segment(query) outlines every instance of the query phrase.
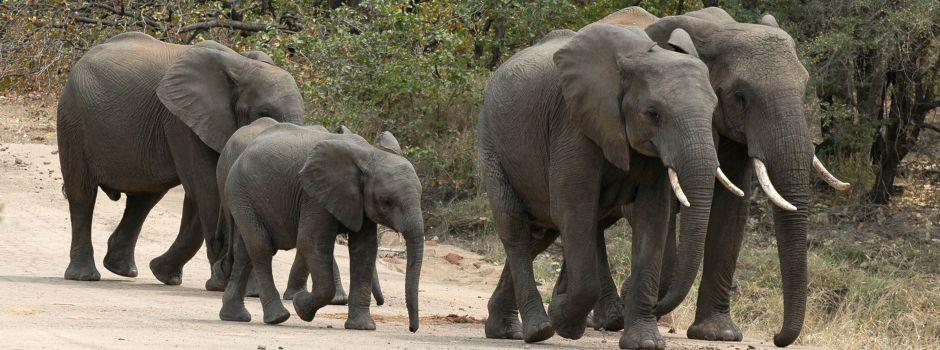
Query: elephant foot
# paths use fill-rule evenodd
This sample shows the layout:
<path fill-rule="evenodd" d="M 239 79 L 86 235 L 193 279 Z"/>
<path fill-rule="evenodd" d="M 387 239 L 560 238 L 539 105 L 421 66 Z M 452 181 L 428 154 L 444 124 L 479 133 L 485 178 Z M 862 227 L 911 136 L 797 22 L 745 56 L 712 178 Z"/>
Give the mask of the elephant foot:
<path fill-rule="evenodd" d="M 351 313 L 347 319 L 344 326 L 346 329 L 361 330 L 375 330 L 376 326 L 374 321 L 368 311 L 360 311 L 362 312 Z"/>
<path fill-rule="evenodd" d="M 619 342 L 620 349 L 631 349 L 660 350 L 665 349 L 666 344 L 665 340 L 659 332 L 657 325 L 654 319 L 650 318 L 649 320 L 635 320 L 627 324 Z"/>
<path fill-rule="evenodd" d="M 68 280 L 85 281 L 96 281 L 100 280 L 100 274 L 96 268 L 94 262 L 90 259 L 81 259 L 77 260 L 73 259 L 69 264 L 63 277 Z"/>
<path fill-rule="evenodd" d="M 283 300 L 292 300 L 295 294 L 302 292 L 307 292 L 306 288 L 300 287 L 302 288 L 294 288 L 288 287 L 283 294 Z"/>
<path fill-rule="evenodd" d="M 264 317 L 263 321 L 267 324 L 278 324 L 282 323 L 287 320 L 290 316 L 289 311 L 283 306 L 278 297 L 275 301 L 268 304 L 263 307 L 264 311 Z"/>
<path fill-rule="evenodd" d="M 549 307 L 548 313 L 551 320 L 551 324 L 557 334 L 565 338 L 575 340 L 581 338 L 585 331 L 587 325 L 586 316 L 573 318 L 568 316 L 563 309 L 567 299 L 567 294 L 557 294 L 553 297 Z"/>
<path fill-rule="evenodd" d="M 514 310 L 511 314 L 500 316 L 494 316 L 488 317 L 485 323 L 485 334 L 486 338 L 495 339 L 504 339 L 521 340 L 524 338 L 523 333 L 523 329 L 517 313 Z M 491 311 L 490 315 L 494 315 Z"/>
<path fill-rule="evenodd" d="M 623 329 L 624 321 L 623 305 L 619 297 L 615 295 L 610 297 L 606 297 L 599 301 L 594 310 L 590 322 L 595 330 L 619 331 L 619 330 Z"/>
<path fill-rule="evenodd" d="M 332 305 L 348 305 L 348 296 L 344 291 L 337 289 L 334 295 L 329 304 Z"/>
<path fill-rule="evenodd" d="M 243 322 L 249 322 L 251 319 L 251 315 L 245 307 L 243 303 L 229 303 L 223 302 L 223 306 L 219 313 L 220 319 L 224 321 Z"/>
<path fill-rule="evenodd" d="M 182 274 L 181 267 L 169 267 L 172 265 L 165 263 L 163 256 L 152 259 L 149 266 L 153 274 L 158 280 L 166 285 L 180 285 L 182 282 Z"/>
<path fill-rule="evenodd" d="M 523 340 L 527 343 L 531 343 L 540 342 L 550 338 L 555 334 L 555 330 L 553 328 L 551 323 L 548 319 L 543 317 L 539 320 L 524 323 L 523 332 Z"/>
<path fill-rule="evenodd" d="M 223 292 L 227 285 L 227 281 L 223 281 L 222 279 L 215 277 L 217 276 L 213 276 L 205 282 L 205 289 L 208 291 Z"/>
<path fill-rule="evenodd" d="M 688 338 L 693 339 L 716 341 L 742 341 L 743 335 L 738 326 L 732 320 L 729 313 L 715 313 L 701 321 L 696 321 L 688 328 L 687 333 Z"/>
<path fill-rule="evenodd" d="M 313 320 L 317 311 L 324 305 L 316 305 L 315 298 L 311 293 L 304 291 L 294 294 L 292 303 L 296 313 L 302 320 L 309 322 Z"/>
<path fill-rule="evenodd" d="M 138 276 L 138 271 L 134 257 L 132 252 L 128 255 L 121 250 L 113 254 L 110 248 L 104 259 L 104 267 L 114 273 L 121 276 L 133 278 Z"/>

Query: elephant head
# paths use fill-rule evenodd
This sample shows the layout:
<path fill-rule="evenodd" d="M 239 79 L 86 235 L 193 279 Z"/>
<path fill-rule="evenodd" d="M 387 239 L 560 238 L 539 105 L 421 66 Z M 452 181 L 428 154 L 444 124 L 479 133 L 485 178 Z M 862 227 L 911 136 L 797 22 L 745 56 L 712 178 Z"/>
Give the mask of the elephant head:
<path fill-rule="evenodd" d="M 421 184 L 411 163 L 401 155 L 401 150 L 395 137 L 389 131 L 380 135 L 378 148 L 370 145 L 358 135 L 352 134 L 320 142 L 312 149 L 300 174 L 304 190 L 328 210 L 344 226 L 351 232 L 359 231 L 365 218 L 401 233 L 406 241 L 407 264 L 406 273 L 406 302 L 409 315 L 409 329 L 414 333 L 418 328 L 418 288 L 423 257 L 424 223 L 421 208 Z"/>
<path fill-rule="evenodd" d="M 719 101 L 714 120 L 715 129 L 723 137 L 747 146 L 748 155 L 756 173 L 759 184 L 774 205 L 775 229 L 779 246 L 785 310 L 782 330 L 773 339 L 777 346 L 791 345 L 801 331 L 805 311 L 807 274 L 806 265 L 808 211 L 811 166 L 829 183 L 840 190 L 849 186 L 830 175 L 815 156 L 810 134 L 803 110 L 803 100 L 809 75 L 798 59 L 794 41 L 785 31 L 781 30 L 772 16 L 766 14 L 758 24 L 738 23 L 720 8 L 708 8 L 683 15 L 665 17 L 647 27 L 646 31 L 656 42 L 664 42 L 677 27 L 687 31 L 710 71 L 710 81 Z M 656 312 L 669 312 L 669 307 Z"/>
<path fill-rule="evenodd" d="M 607 160 L 624 171 L 629 170 L 631 149 L 643 155 L 661 158 L 675 195 L 686 208 L 682 215 L 680 255 L 687 257 L 674 275 L 673 286 L 687 294 L 701 265 L 715 179 L 720 174 L 712 131 L 712 116 L 718 100 L 708 82 L 708 68 L 696 56 L 696 50 L 685 32 L 677 29 L 668 43 L 676 52 L 659 47 L 640 29 L 599 23 L 586 26 L 573 36 L 568 43 L 554 54 L 554 61 L 559 71 L 564 100 L 571 116 L 584 134 L 599 146 Z"/>
<path fill-rule="evenodd" d="M 214 47 L 219 45 L 205 45 L 189 47 L 169 66 L 157 88 L 157 95 L 167 109 L 193 130 L 200 140 L 217 152 L 221 152 L 228 138 L 240 127 L 262 117 L 269 117 L 281 122 L 301 123 L 303 116 L 303 103 L 297 85 L 289 73 L 264 61 L 265 55 L 252 54 L 248 57 Z"/>

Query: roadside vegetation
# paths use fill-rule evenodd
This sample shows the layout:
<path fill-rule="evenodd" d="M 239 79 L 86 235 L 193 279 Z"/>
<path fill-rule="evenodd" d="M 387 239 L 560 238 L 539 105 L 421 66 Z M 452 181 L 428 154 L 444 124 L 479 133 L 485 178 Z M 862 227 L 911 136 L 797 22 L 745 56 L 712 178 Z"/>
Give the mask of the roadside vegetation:
<path fill-rule="evenodd" d="M 860 0 L 782 2 L 762 0 L 697 1 L 468 0 L 464 1 L 330 0 L 193 0 L 81 1 L 0 1 L 0 94 L 57 94 L 72 64 L 90 47 L 120 32 L 137 30 L 176 44 L 212 39 L 239 50 L 263 50 L 294 75 L 306 102 L 307 121 L 333 127 L 341 123 L 370 140 L 383 130 L 393 131 L 423 178 L 428 235 L 471 248 L 501 263 L 503 254 L 476 170 L 475 125 L 487 77 L 498 65 L 554 28 L 576 29 L 621 8 L 638 4 L 659 17 L 719 4 L 741 22 L 753 22 L 767 11 L 797 40 L 800 57 L 812 77 L 806 106 L 809 125 L 816 130 L 817 153 L 838 177 L 853 184 L 851 191 L 836 194 L 818 185 L 812 210 L 810 241 L 810 294 L 806 328 L 797 342 L 836 348 L 930 348 L 940 344 L 940 123 L 940 38 L 940 5 L 934 0 Z M 732 311 L 748 337 L 769 339 L 781 321 L 782 305 L 776 248 L 765 198 L 759 193 L 753 200 L 749 229 L 736 277 Z M 618 283 L 629 274 L 630 227 L 622 223 L 608 232 L 608 247 Z M 557 246 L 536 261 L 536 275 L 547 297 L 560 266 Z M 693 320 L 695 290 L 671 321 L 676 328 L 685 329 Z"/>

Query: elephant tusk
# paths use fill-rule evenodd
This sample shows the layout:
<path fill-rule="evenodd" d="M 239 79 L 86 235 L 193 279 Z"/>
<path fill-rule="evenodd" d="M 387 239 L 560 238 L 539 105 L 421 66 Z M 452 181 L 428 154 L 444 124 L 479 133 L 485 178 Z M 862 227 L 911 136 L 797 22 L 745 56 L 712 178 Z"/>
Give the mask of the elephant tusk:
<path fill-rule="evenodd" d="M 731 192 L 735 195 L 739 197 L 744 197 L 745 193 L 741 189 L 736 186 L 727 178 L 719 166 L 716 171 L 716 176 L 720 183 Z"/>
<path fill-rule="evenodd" d="M 755 167 L 755 171 L 760 185 L 762 189 L 767 195 L 771 202 L 783 210 L 792 211 L 798 210 L 795 206 L 788 202 L 776 191 L 769 178 L 765 165 L 757 158 L 753 158 L 753 162 Z"/>
<path fill-rule="evenodd" d="M 690 203 L 681 188 L 678 177 L 675 171 L 671 168 L 669 168 L 668 173 L 670 184 L 677 198 L 682 205 L 686 207 L 690 207 Z"/>
<path fill-rule="evenodd" d="M 850 183 L 843 182 L 838 179 L 828 171 L 820 160 L 815 156 L 814 156 L 812 165 L 818 176 L 835 189 L 839 191 L 844 191 L 850 187 Z"/>

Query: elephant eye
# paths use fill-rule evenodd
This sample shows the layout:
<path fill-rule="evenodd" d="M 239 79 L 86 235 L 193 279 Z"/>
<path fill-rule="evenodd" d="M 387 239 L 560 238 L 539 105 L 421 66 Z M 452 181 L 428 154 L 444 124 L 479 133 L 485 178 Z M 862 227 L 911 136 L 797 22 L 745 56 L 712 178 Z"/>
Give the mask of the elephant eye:
<path fill-rule="evenodd" d="M 392 200 L 387 198 L 381 200 L 381 204 L 384 208 L 388 208 L 392 206 Z"/>
<path fill-rule="evenodd" d="M 659 113 L 654 109 L 649 107 L 645 113 L 648 118 L 656 125 L 660 125 L 661 122 Z"/>

